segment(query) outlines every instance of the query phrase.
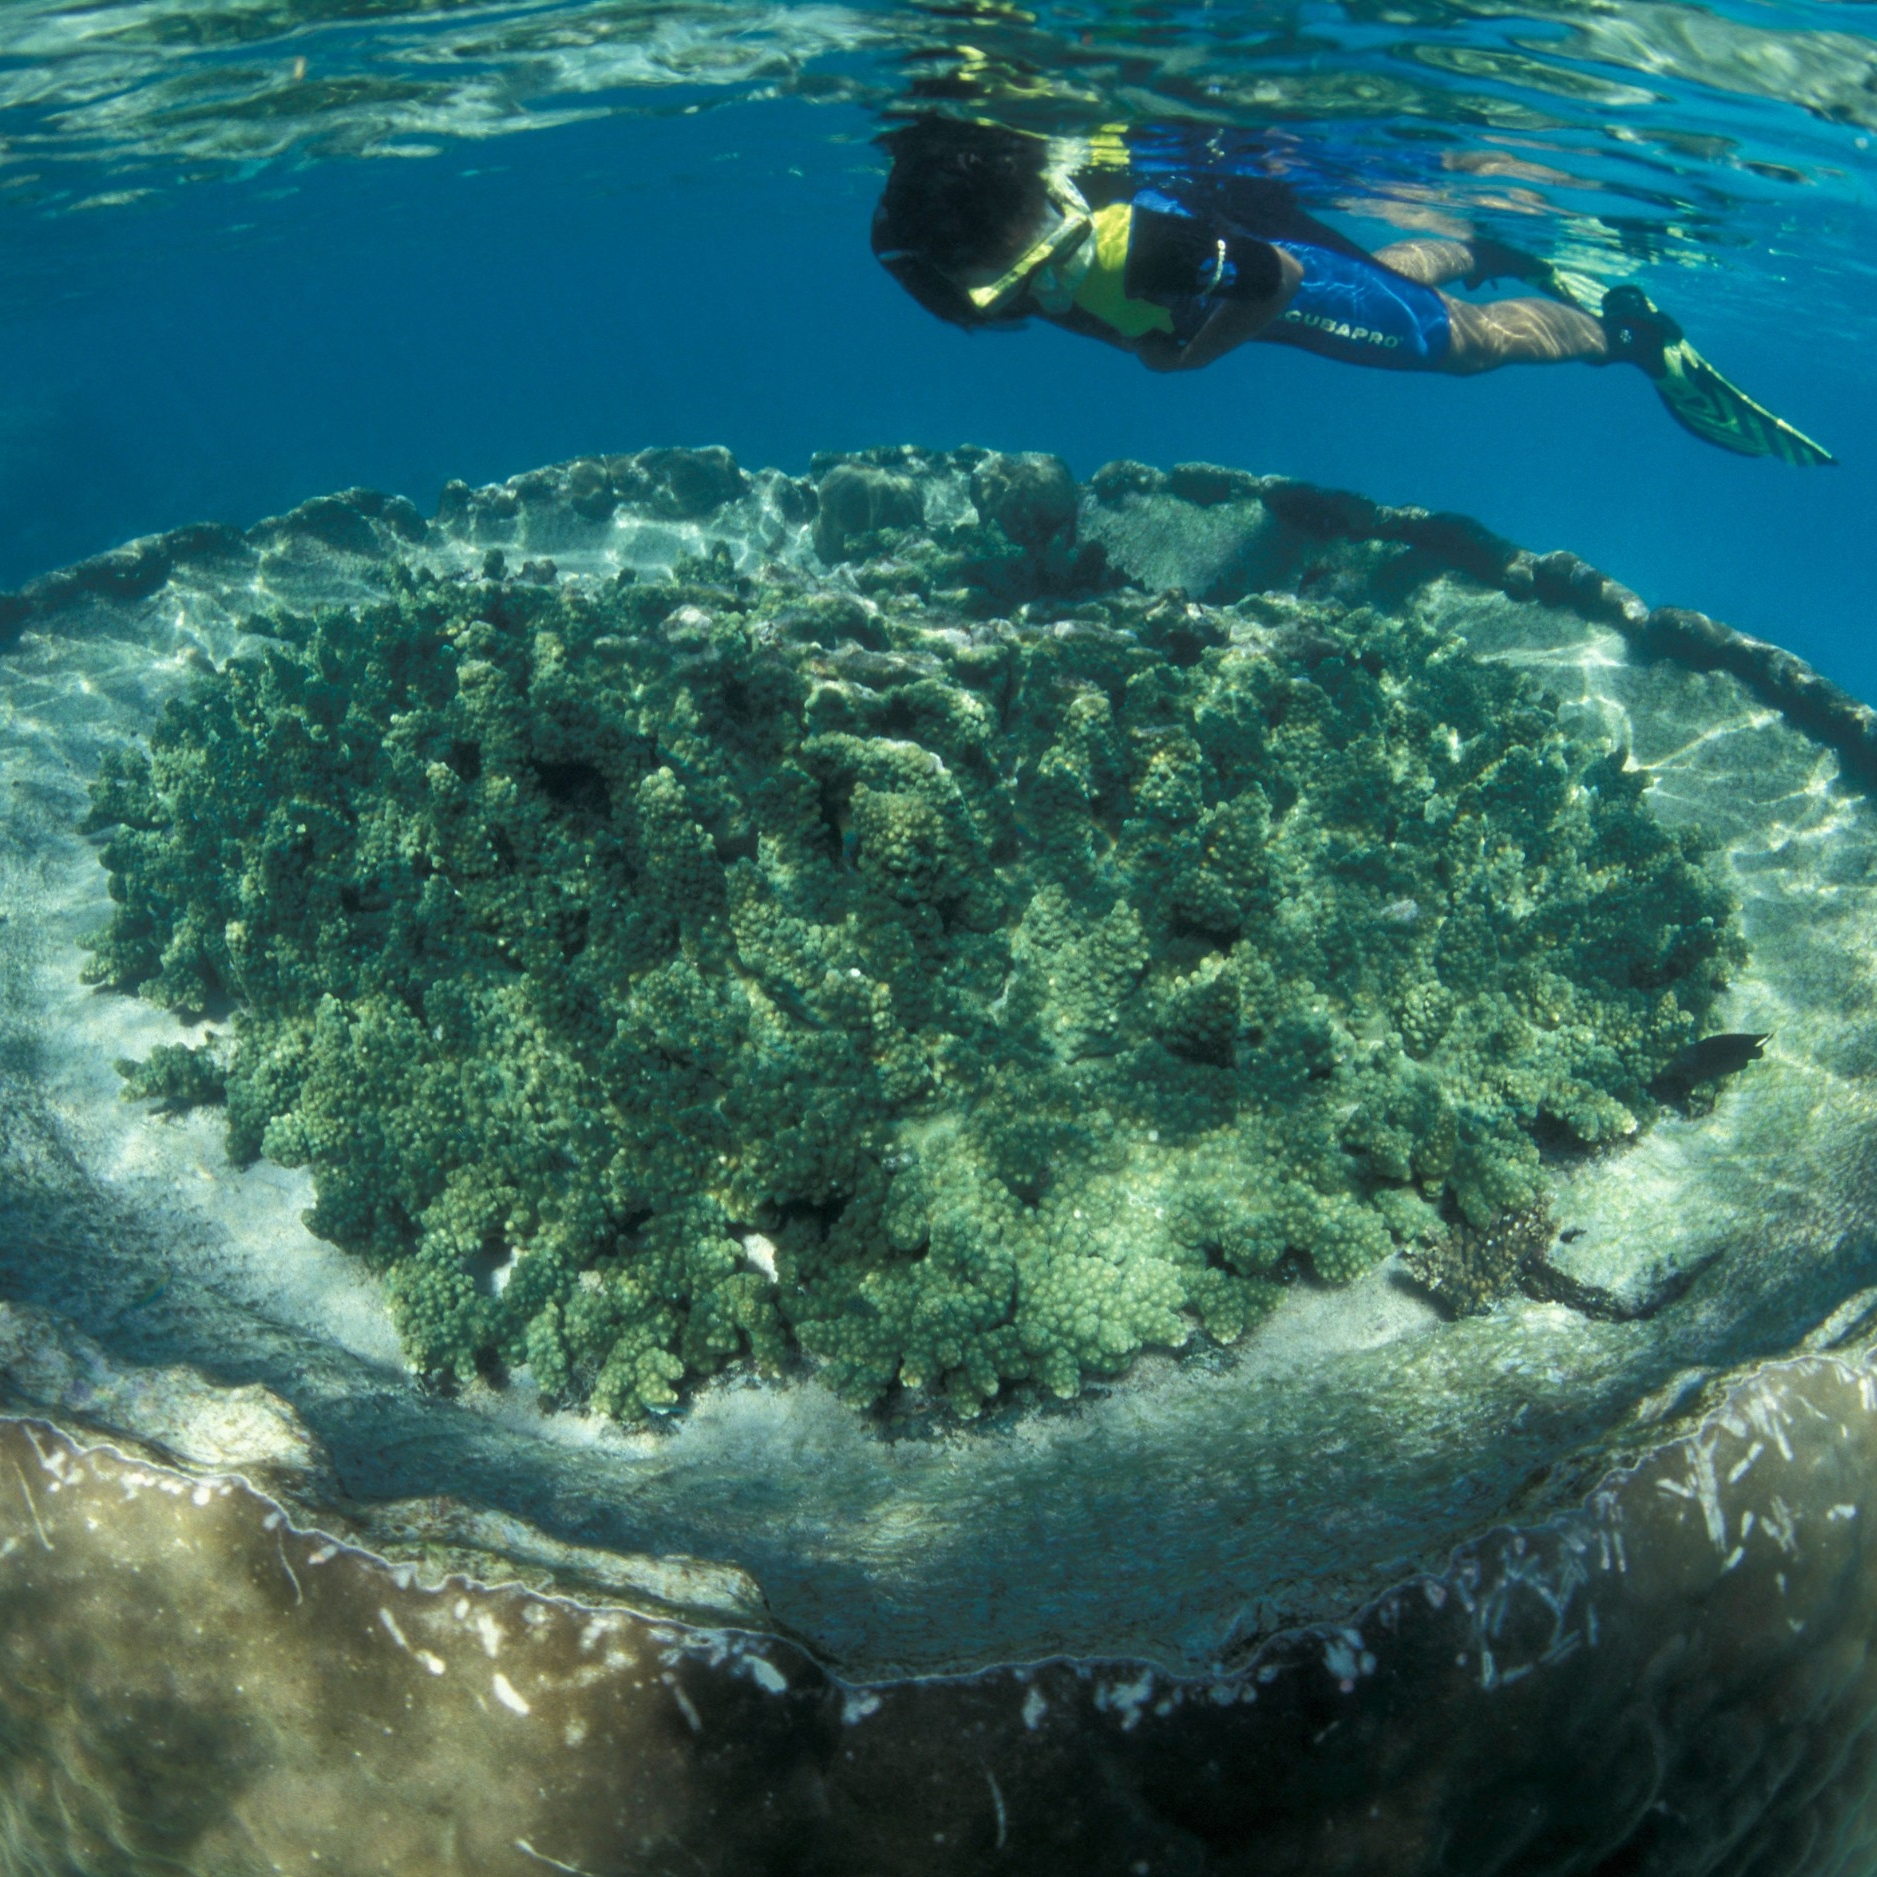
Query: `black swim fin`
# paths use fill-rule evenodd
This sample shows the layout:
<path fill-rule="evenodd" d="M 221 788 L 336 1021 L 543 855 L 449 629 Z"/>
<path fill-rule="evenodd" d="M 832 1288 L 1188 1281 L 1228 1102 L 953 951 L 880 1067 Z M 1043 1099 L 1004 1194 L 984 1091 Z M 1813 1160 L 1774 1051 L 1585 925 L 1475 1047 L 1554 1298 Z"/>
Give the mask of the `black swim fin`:
<path fill-rule="evenodd" d="M 1612 360 L 1634 363 L 1650 378 L 1667 409 L 1677 422 L 1702 440 L 1742 455 L 1771 456 L 1798 466 L 1832 464 L 1836 459 L 1825 449 L 1755 401 L 1730 382 L 1689 344 L 1676 320 L 1655 307 L 1640 288 L 1624 284 L 1602 293 L 1599 312 Z"/>

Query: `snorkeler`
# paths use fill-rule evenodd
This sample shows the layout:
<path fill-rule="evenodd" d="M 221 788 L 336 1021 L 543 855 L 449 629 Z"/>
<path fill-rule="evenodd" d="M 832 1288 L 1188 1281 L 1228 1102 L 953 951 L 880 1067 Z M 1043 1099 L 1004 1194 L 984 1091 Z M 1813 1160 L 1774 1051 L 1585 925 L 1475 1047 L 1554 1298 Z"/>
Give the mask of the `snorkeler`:
<path fill-rule="evenodd" d="M 1704 440 L 1733 451 L 1810 465 L 1834 461 L 1826 451 L 1733 387 L 1688 344 L 1677 323 L 1634 286 L 1603 287 L 1493 240 L 1406 239 L 1371 254 L 1305 212 L 1283 180 L 1257 172 L 1255 139 L 1199 126 L 1112 130 L 1077 138 L 1047 137 L 977 120 L 926 115 L 883 136 L 893 163 L 872 227 L 874 253 L 924 308 L 966 329 L 1036 317 L 1132 352 L 1156 371 L 1196 370 L 1250 340 L 1284 342 L 1346 363 L 1467 375 L 1517 363 L 1634 364 L 1648 376 L 1675 420 Z M 1472 288 L 1503 277 L 1523 278 L 1546 296 L 1473 303 L 1440 290 L 1456 282 Z"/>

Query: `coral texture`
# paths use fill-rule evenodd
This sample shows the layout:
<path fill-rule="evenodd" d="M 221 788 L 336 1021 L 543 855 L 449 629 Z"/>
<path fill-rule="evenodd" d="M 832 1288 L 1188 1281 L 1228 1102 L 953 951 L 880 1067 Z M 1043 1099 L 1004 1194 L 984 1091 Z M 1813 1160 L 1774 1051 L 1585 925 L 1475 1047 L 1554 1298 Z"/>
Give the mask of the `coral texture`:
<path fill-rule="evenodd" d="M 1692 839 L 1649 814 L 1643 774 L 1572 731 L 1528 680 L 1470 656 L 1411 600 L 1397 616 L 1273 594 L 1222 610 L 1122 588 L 1075 534 L 1074 484 L 1034 459 L 990 459 L 974 488 L 980 518 L 928 530 L 907 487 L 854 473 L 827 494 L 817 538 L 833 573 L 692 560 L 663 581 L 557 585 L 391 571 L 382 604 L 255 621 L 258 651 L 205 678 L 99 778 L 91 817 L 117 906 L 89 976 L 191 1016 L 229 1016 L 216 1040 L 124 1066 L 133 1094 L 225 1103 L 231 1151 L 312 1169 L 311 1228 L 380 1268 L 412 1363 L 441 1377 L 524 1365 L 548 1397 L 638 1419 L 727 1362 L 811 1360 L 857 1406 L 906 1390 L 970 1414 L 1010 1390 L 1069 1397 L 1143 1350 L 1244 1335 L 1298 1276 L 1344 1285 L 1397 1248 L 1531 1212 L 1545 1203 L 1540 1147 L 1615 1143 L 1656 1112 L 1647 1087 L 1693 1039 L 1741 948 L 1730 902 Z"/>

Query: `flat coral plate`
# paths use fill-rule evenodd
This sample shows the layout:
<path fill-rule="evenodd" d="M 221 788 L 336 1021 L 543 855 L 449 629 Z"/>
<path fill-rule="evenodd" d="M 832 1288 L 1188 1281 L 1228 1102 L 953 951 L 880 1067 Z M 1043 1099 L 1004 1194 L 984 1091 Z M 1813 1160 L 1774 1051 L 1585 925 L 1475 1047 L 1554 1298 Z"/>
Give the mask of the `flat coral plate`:
<path fill-rule="evenodd" d="M 1315 609 L 1373 608 L 1457 634 L 1474 656 L 1534 680 L 1571 734 L 1629 755 L 1660 825 L 1703 832 L 1747 949 L 1702 1030 L 1768 1037 L 1763 1053 L 1615 1145 L 1546 1153 L 1546 1225 L 1459 1314 L 1399 1250 L 1340 1286 L 1301 1279 L 1230 1348 L 1148 1353 L 1066 1404 L 1038 1398 L 969 1425 L 936 1413 L 884 1423 L 845 1406 L 811 1367 L 764 1380 L 732 1367 L 650 1430 L 541 1406 L 526 1387 L 427 1388 L 409 1371 L 378 1279 L 301 1224 L 312 1182 L 267 1160 L 231 1165 L 218 1109 L 166 1114 L 125 1098 L 116 1063 L 203 1033 L 148 1002 L 84 986 L 85 950 L 112 911 L 96 840 L 78 832 L 105 753 L 148 733 L 163 702 L 252 642 L 244 623 L 273 603 L 305 613 L 380 597 L 387 561 L 474 579 L 493 548 L 532 579 L 594 584 L 722 547 L 741 572 L 776 559 L 835 592 L 878 590 L 919 540 L 979 526 L 984 456 L 885 452 L 844 465 L 877 478 L 869 508 L 783 476 L 670 453 L 541 472 L 494 491 L 453 490 L 434 524 L 376 496 L 331 497 L 241 537 L 206 530 L 164 539 L 40 583 L 19 606 L 20 642 L 0 659 L 0 1284 L 12 1300 L 58 1313 L 126 1365 L 190 1363 L 283 1396 L 327 1447 L 353 1501 L 452 1493 L 601 1552 L 688 1554 L 748 1571 L 781 1624 L 852 1676 L 937 1672 L 1054 1656 L 1135 1655 L 1192 1674 L 1231 1664 L 1281 1626 L 1336 1618 L 1499 1522 L 1575 1503 L 1611 1462 L 1652 1446 L 1710 1379 L 1792 1350 L 1872 1279 L 1877 821 L 1847 763 L 1862 760 L 1857 709 L 1716 628 L 1647 610 L 1575 564 L 1536 562 L 1461 525 L 1220 472 L 1111 469 L 1075 494 L 1071 516 L 1006 509 L 1005 541 L 1075 538 L 1149 590 L 1178 587 L 1206 630 L 1257 636 Z M 1038 631 L 1060 616 L 1043 579 L 1004 609 Z M 845 459 L 817 463 L 824 490 Z"/>

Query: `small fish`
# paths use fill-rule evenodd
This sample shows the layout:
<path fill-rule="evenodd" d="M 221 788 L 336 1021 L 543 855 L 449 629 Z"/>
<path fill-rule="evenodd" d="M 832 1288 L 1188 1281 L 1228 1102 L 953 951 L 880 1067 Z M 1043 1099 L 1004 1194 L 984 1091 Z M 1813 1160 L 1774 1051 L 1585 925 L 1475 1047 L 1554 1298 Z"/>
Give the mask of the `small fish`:
<path fill-rule="evenodd" d="M 1763 1046 L 1771 1035 L 1739 1032 L 1714 1034 L 1685 1047 L 1651 1083 L 1651 1092 L 1662 1101 L 1683 1101 L 1699 1083 L 1716 1081 L 1739 1072 L 1750 1062 L 1761 1059 Z"/>
<path fill-rule="evenodd" d="M 170 1275 L 165 1275 L 155 1283 L 133 1302 L 120 1311 L 118 1320 L 136 1313 L 148 1307 L 164 1295 L 170 1287 L 174 1277 Z"/>

